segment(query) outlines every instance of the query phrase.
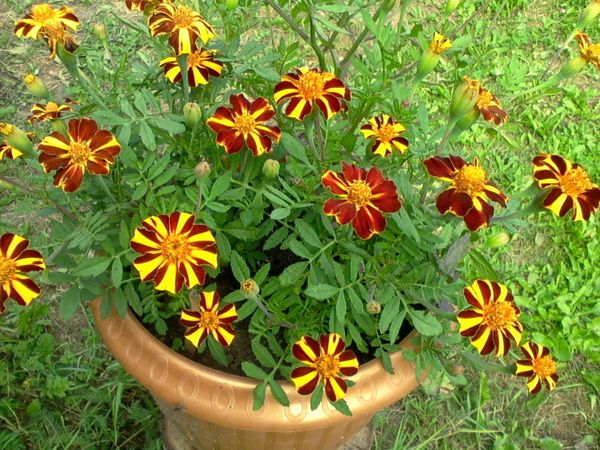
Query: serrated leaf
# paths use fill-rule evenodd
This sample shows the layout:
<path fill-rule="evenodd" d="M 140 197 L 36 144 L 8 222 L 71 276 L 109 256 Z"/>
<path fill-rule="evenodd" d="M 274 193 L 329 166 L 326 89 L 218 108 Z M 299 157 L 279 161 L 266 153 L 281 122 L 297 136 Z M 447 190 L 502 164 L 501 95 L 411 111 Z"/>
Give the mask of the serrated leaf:
<path fill-rule="evenodd" d="M 209 198 L 214 200 L 228 189 L 231 181 L 230 173 L 225 173 L 217 178 L 213 184 L 210 191 Z"/>
<path fill-rule="evenodd" d="M 323 395 L 324 388 L 322 383 L 319 383 L 318 385 L 311 396 L 310 401 L 310 407 L 312 411 L 316 410 L 318 408 L 321 403 Z"/>
<path fill-rule="evenodd" d="M 393 297 L 383 306 L 383 310 L 379 318 L 379 333 L 385 333 L 392 322 L 398 315 L 400 306 L 400 302 L 397 297 Z"/>
<path fill-rule="evenodd" d="M 406 311 L 402 311 L 395 317 L 390 325 L 389 330 L 389 341 L 391 344 L 395 344 L 399 334 L 399 332 L 403 324 L 406 315 Z"/>
<path fill-rule="evenodd" d="M 316 248 L 321 248 L 322 246 L 321 242 L 317 234 L 313 228 L 304 221 L 300 219 L 295 221 L 295 225 L 298 233 L 302 240 L 303 240 L 310 245 Z"/>
<path fill-rule="evenodd" d="M 305 294 L 313 298 L 322 300 L 330 298 L 334 296 L 339 290 L 339 288 L 326 284 L 317 284 L 309 286 L 305 291 Z"/>
<path fill-rule="evenodd" d="M 148 185 L 144 183 L 140 183 L 136 188 L 132 194 L 131 199 L 135 201 L 140 200 L 146 194 L 148 189 Z"/>
<path fill-rule="evenodd" d="M 80 303 L 80 288 L 77 286 L 73 286 L 63 293 L 60 300 L 59 307 L 59 316 L 61 320 L 65 321 L 72 317 L 76 311 Z"/>
<path fill-rule="evenodd" d="M 312 165 L 307 157 L 305 147 L 298 139 L 293 136 L 289 134 L 284 132 L 282 134 L 280 143 L 289 154 L 293 157 L 299 160 L 308 166 L 312 168 Z"/>
<path fill-rule="evenodd" d="M 310 259 L 312 256 L 312 252 L 311 252 L 299 241 L 295 239 L 289 239 L 288 242 L 289 249 L 296 255 L 306 259 Z"/>
<path fill-rule="evenodd" d="M 287 228 L 283 227 L 278 229 L 269 236 L 265 242 L 263 246 L 263 250 L 268 250 L 277 246 L 283 242 L 287 236 L 288 232 Z"/>
<path fill-rule="evenodd" d="M 114 306 L 117 311 L 118 315 L 123 319 L 127 314 L 128 307 L 128 303 L 127 298 L 124 293 L 119 287 L 114 291 L 113 298 L 113 302 Z"/>
<path fill-rule="evenodd" d="M 422 311 L 409 311 L 410 316 L 413 324 L 417 331 L 423 335 L 428 336 L 435 336 L 441 334 L 443 330 L 443 328 L 441 324 L 436 317 L 434 317 L 431 313 Z"/>
<path fill-rule="evenodd" d="M 340 291 L 335 306 L 336 318 L 339 322 L 343 324 L 345 322 L 346 318 L 347 307 L 345 298 L 344 293 L 343 291 Z"/>
<path fill-rule="evenodd" d="M 237 281 L 241 283 L 245 280 L 250 278 L 250 272 L 248 266 L 244 260 L 236 251 L 232 251 L 230 258 L 230 263 L 233 274 Z"/>
<path fill-rule="evenodd" d="M 132 284 L 128 283 L 125 287 L 125 294 L 127 298 L 128 305 L 132 308 L 135 313 L 140 316 L 143 314 L 143 307 L 139 296 Z"/>
<path fill-rule="evenodd" d="M 259 384 L 254 388 L 253 393 L 253 410 L 256 411 L 262 408 L 264 402 L 267 383 L 266 381 Z"/>
<path fill-rule="evenodd" d="M 114 287 L 117 288 L 121 285 L 123 274 L 123 268 L 121 260 L 117 256 L 113 261 L 111 269 L 111 280 L 113 284 Z"/>
<path fill-rule="evenodd" d="M 308 267 L 309 263 L 305 261 L 300 261 L 302 262 L 295 263 L 287 267 L 284 270 L 279 277 L 279 281 L 283 287 L 294 285 L 300 277 L 305 273 Z"/>
<path fill-rule="evenodd" d="M 352 414 L 345 399 L 341 399 L 334 402 L 330 402 L 333 407 L 339 412 L 344 415 L 347 416 L 351 417 L 353 415 Z"/>

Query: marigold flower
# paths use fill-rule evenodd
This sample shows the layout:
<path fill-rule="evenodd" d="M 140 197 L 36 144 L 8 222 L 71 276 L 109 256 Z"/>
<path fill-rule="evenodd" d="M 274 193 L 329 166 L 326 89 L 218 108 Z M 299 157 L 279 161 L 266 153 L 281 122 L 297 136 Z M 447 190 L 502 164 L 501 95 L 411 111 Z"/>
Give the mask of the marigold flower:
<path fill-rule="evenodd" d="M 200 48 L 188 55 L 187 64 L 187 73 L 189 86 L 194 87 L 207 84 L 209 80 L 209 76 L 218 77 L 222 73 L 223 65 L 221 62 L 214 59 L 215 52 L 206 50 Z M 181 81 L 182 77 L 181 70 L 176 57 L 169 57 L 160 61 L 159 66 L 163 68 L 164 74 L 172 83 L 177 83 Z"/>
<path fill-rule="evenodd" d="M 185 309 L 181 312 L 180 323 L 189 329 L 185 333 L 185 338 L 191 342 L 195 347 L 199 346 L 201 342 L 205 340 L 210 333 L 219 343 L 225 347 L 229 346 L 235 337 L 235 332 L 230 324 L 239 318 L 234 304 L 228 304 L 219 311 L 219 296 L 217 292 L 211 291 L 206 292 L 202 292 L 199 307 L 199 311 Z"/>
<path fill-rule="evenodd" d="M 171 2 L 168 0 L 125 0 L 126 7 L 130 10 L 134 10 L 143 11 L 147 8 L 154 8 L 162 4 Z"/>
<path fill-rule="evenodd" d="M 44 99 L 48 99 L 50 94 L 46 85 L 40 78 L 33 74 L 29 73 L 24 76 L 23 80 L 25 84 L 28 91 L 33 95 L 40 98 Z"/>
<path fill-rule="evenodd" d="M 170 34 L 169 43 L 177 55 L 193 53 L 197 49 L 196 42 L 198 37 L 205 43 L 212 39 L 215 35 L 213 28 L 199 13 L 188 7 L 184 6 L 178 6 L 166 3 L 156 7 L 149 19 L 148 24 L 153 37 L 164 34 Z"/>
<path fill-rule="evenodd" d="M 135 230 L 134 236 L 131 241 L 131 246 L 134 250 L 143 254 L 134 260 L 134 267 L 139 271 L 142 281 L 154 280 L 156 290 L 165 290 L 172 293 L 178 293 L 184 284 L 189 288 L 204 284 L 205 278 L 205 272 L 202 266 L 217 267 L 217 255 L 215 238 L 206 225 L 202 224 L 195 224 L 195 216 L 188 213 L 174 212 L 169 215 L 152 216 L 142 221 L 141 226 Z"/>
<path fill-rule="evenodd" d="M 73 111 L 72 107 L 67 104 L 58 104 L 54 102 L 50 101 L 45 105 L 38 103 L 34 104 L 31 109 L 31 115 L 27 119 L 30 124 L 33 124 L 35 120 L 41 121 L 54 120 L 61 117 L 63 112 L 69 112 Z"/>
<path fill-rule="evenodd" d="M 572 218 L 576 221 L 587 220 L 597 210 L 600 204 L 600 189 L 596 184 L 592 183 L 587 173 L 579 164 L 573 163 L 559 155 L 551 154 L 540 154 L 533 159 L 534 171 L 534 178 L 538 183 L 539 187 L 549 191 L 543 202 L 543 206 L 562 218 L 573 208 Z"/>
<path fill-rule="evenodd" d="M 110 165 L 114 163 L 116 155 L 120 152 L 121 147 L 114 136 L 108 131 L 99 129 L 97 124 L 93 119 L 81 118 L 68 121 L 68 132 L 67 137 L 57 131 L 44 138 L 38 147 L 41 152 L 39 160 L 46 173 L 56 170 L 54 178 L 54 186 L 60 187 L 66 192 L 73 192 L 79 188 L 86 171 L 94 175 L 108 175 Z"/>
<path fill-rule="evenodd" d="M 457 318 L 460 325 L 459 333 L 463 336 L 470 337 L 472 344 L 483 356 L 494 351 L 497 357 L 506 355 L 510 347 L 510 339 L 514 340 L 516 344 L 520 343 L 523 328 L 518 319 L 520 311 L 514 303 L 513 296 L 504 285 L 491 280 L 476 280 L 472 285 L 464 289 L 464 296 L 472 308 L 461 311 Z"/>
<path fill-rule="evenodd" d="M 319 341 L 305 335 L 293 345 L 292 353 L 305 367 L 298 367 L 291 372 L 291 379 L 300 395 L 307 395 L 312 393 L 320 381 L 324 381 L 326 395 L 330 401 L 334 402 L 344 398 L 348 387 L 341 376 L 349 377 L 354 375 L 358 372 L 359 364 L 355 354 L 350 350 L 345 350 L 345 344 L 341 336 L 336 333 L 322 335 Z"/>
<path fill-rule="evenodd" d="M 457 156 L 441 157 L 434 156 L 425 160 L 424 165 L 430 175 L 452 184 L 450 188 L 442 192 L 437 198 L 436 205 L 439 212 L 445 214 L 449 212 L 463 218 L 469 230 L 476 231 L 488 225 L 495 209 L 486 201 L 490 200 L 496 202 L 505 208 L 507 198 L 487 176 L 486 171 L 479 164 L 476 158 L 473 164 L 468 164 L 461 158 Z"/>
<path fill-rule="evenodd" d="M 207 125 L 217 134 L 217 144 L 223 146 L 228 154 L 236 153 L 242 150 L 245 144 L 252 152 L 255 157 L 272 150 L 272 141 L 279 142 L 281 136 L 281 132 L 278 126 L 273 126 L 266 124 L 275 116 L 275 110 L 265 98 L 260 97 L 251 102 L 242 94 L 230 95 L 231 108 L 220 106 L 207 121 Z"/>
<path fill-rule="evenodd" d="M 390 154 L 394 148 L 403 153 L 406 151 L 409 145 L 407 139 L 401 136 L 407 129 L 399 122 L 397 122 L 388 115 L 381 114 L 370 119 L 367 124 L 363 125 L 360 129 L 361 132 L 366 139 L 373 138 L 375 141 L 371 148 L 372 153 L 385 157 Z"/>
<path fill-rule="evenodd" d="M 542 388 L 542 384 L 546 385 L 547 389 L 553 390 L 558 382 L 556 362 L 549 355 L 549 349 L 541 345 L 534 343 L 527 343 L 520 347 L 526 359 L 518 360 L 516 364 L 516 376 L 530 377 L 527 381 L 527 386 L 530 393 L 534 395 L 538 393 Z"/>
<path fill-rule="evenodd" d="M 435 32 L 431 43 L 429 47 L 433 53 L 439 55 L 452 48 L 452 43 L 450 39 L 439 33 Z"/>
<path fill-rule="evenodd" d="M 593 64 L 600 69 L 600 43 L 590 44 L 589 39 L 587 34 L 581 32 L 577 32 L 576 36 L 580 49 L 580 53 L 582 58 L 589 62 Z"/>
<path fill-rule="evenodd" d="M 339 224 L 346 224 L 351 222 L 356 234 L 362 239 L 369 239 L 373 234 L 383 232 L 386 227 L 386 220 L 382 212 L 392 213 L 398 211 L 401 205 L 394 182 L 385 178 L 377 168 L 373 167 L 368 171 L 342 162 L 342 171 L 338 173 L 329 170 L 323 175 L 321 180 L 323 185 L 331 190 L 333 194 L 337 195 L 341 199 L 329 199 L 324 203 L 323 211 L 326 215 L 334 216 Z"/>
<path fill-rule="evenodd" d="M 69 29 L 76 30 L 79 25 L 79 20 L 75 15 L 71 9 L 65 6 L 59 9 L 54 8 L 48 4 L 32 5 L 31 12 L 16 22 L 14 31 L 17 37 L 22 37 L 36 39 L 40 37 L 44 39 L 51 50 L 51 58 L 55 57 L 57 45 L 61 43 L 68 52 L 72 52 L 78 49 L 74 39 L 67 30 Z"/>
<path fill-rule="evenodd" d="M 289 73 L 283 76 L 280 82 L 275 86 L 274 95 L 276 103 L 280 104 L 289 101 L 285 111 L 285 115 L 302 121 L 305 116 L 311 113 L 315 105 L 319 107 L 326 120 L 342 109 L 347 109 L 345 100 L 351 100 L 351 92 L 333 73 L 323 72 L 318 69 L 310 69 L 303 67 L 295 69 L 295 73 Z"/>
<path fill-rule="evenodd" d="M 0 235 L 0 313 L 4 312 L 5 308 L 5 302 L 10 298 L 14 299 L 17 303 L 23 306 L 27 306 L 34 298 L 38 297 L 41 291 L 34 281 L 29 278 L 25 273 L 44 270 L 46 267 L 41 255 L 37 250 L 27 249 L 29 241 L 23 237 L 10 233 Z"/>
<path fill-rule="evenodd" d="M 507 113 L 503 110 L 499 101 L 491 92 L 480 85 L 479 88 L 479 94 L 475 105 L 478 110 L 486 121 L 492 122 L 496 125 L 500 125 L 506 122 L 508 119 Z"/>

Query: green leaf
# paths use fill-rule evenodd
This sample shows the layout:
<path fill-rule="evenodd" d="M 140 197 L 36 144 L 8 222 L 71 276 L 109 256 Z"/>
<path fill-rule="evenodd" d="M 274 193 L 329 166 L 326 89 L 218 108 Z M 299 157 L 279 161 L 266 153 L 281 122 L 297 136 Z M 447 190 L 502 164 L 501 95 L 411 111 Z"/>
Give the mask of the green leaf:
<path fill-rule="evenodd" d="M 268 275 L 270 268 L 270 263 L 268 263 L 264 265 L 254 274 L 254 280 L 259 286 L 264 283 Z"/>
<path fill-rule="evenodd" d="M 120 125 L 129 121 L 119 116 L 113 112 L 109 110 L 98 110 L 90 114 L 93 119 L 102 125 L 109 126 L 115 126 Z"/>
<path fill-rule="evenodd" d="M 247 361 L 243 361 L 241 365 L 243 371 L 246 376 L 256 379 L 261 380 L 267 379 L 268 375 L 264 370 L 252 363 Z"/>
<path fill-rule="evenodd" d="M 321 242 L 317 234 L 314 229 L 301 219 L 297 219 L 295 222 L 296 229 L 302 240 L 303 240 L 310 245 L 316 248 L 321 248 L 322 246 Z"/>
<path fill-rule="evenodd" d="M 140 316 L 143 314 L 143 307 L 139 296 L 131 282 L 125 285 L 125 294 L 127 298 L 128 304 L 133 310 L 137 314 Z"/>
<path fill-rule="evenodd" d="M 345 399 L 341 399 L 334 402 L 330 402 L 333 407 L 339 412 L 344 415 L 347 416 L 351 417 L 353 415 L 352 414 Z"/>
<path fill-rule="evenodd" d="M 113 302 L 114 306 L 118 313 L 121 318 L 124 318 L 127 314 L 128 305 L 127 298 L 124 293 L 119 287 L 114 291 Z"/>
<path fill-rule="evenodd" d="M 125 221 L 123 219 L 120 224 L 119 237 L 119 242 L 123 250 L 124 249 L 128 249 L 130 245 L 130 234 L 129 229 Z"/>
<path fill-rule="evenodd" d="M 144 197 L 147 192 L 148 188 L 148 185 L 144 183 L 140 183 L 136 188 L 133 193 L 131 197 L 131 199 L 135 201 L 139 200 L 143 197 Z"/>
<path fill-rule="evenodd" d="M 173 135 L 183 134 L 186 130 L 185 125 L 172 119 L 165 117 L 153 117 L 148 120 L 152 125 L 165 131 Z M 172 117 L 177 117 L 176 115 Z"/>
<path fill-rule="evenodd" d="M 404 322 L 406 311 L 402 311 L 395 317 L 390 325 L 389 330 L 389 341 L 391 344 L 395 344 L 398 337 L 399 333 L 401 327 Z"/>
<path fill-rule="evenodd" d="M 281 227 L 274 232 L 268 237 L 263 246 L 263 250 L 268 250 L 277 246 L 283 242 L 288 235 L 288 231 L 286 227 Z"/>
<path fill-rule="evenodd" d="M 257 303 L 255 301 L 249 300 L 248 300 L 239 308 L 238 313 L 238 322 L 242 321 L 253 313 L 258 307 Z"/>
<path fill-rule="evenodd" d="M 305 291 L 305 294 L 313 298 L 322 300 L 330 298 L 334 296 L 339 290 L 339 288 L 326 284 L 317 284 L 309 286 Z"/>
<path fill-rule="evenodd" d="M 250 272 L 248 267 L 246 263 L 242 257 L 241 257 L 235 250 L 231 252 L 231 258 L 230 263 L 233 274 L 237 281 L 241 283 L 245 280 L 250 278 Z"/>
<path fill-rule="evenodd" d="M 409 311 L 411 318 L 413 324 L 417 331 L 423 335 L 428 336 L 435 336 L 441 334 L 443 330 L 443 328 L 441 324 L 436 317 L 434 317 L 431 313 L 422 311 Z"/>
<path fill-rule="evenodd" d="M 208 343 L 208 347 L 211 354 L 216 361 L 223 366 L 227 366 L 228 364 L 227 356 L 222 345 L 211 335 L 207 338 Z"/>
<path fill-rule="evenodd" d="M 281 144 L 288 153 L 294 158 L 299 160 L 308 166 L 313 167 L 308 158 L 307 157 L 304 145 L 295 137 L 289 134 L 284 132 L 281 137 Z"/>
<path fill-rule="evenodd" d="M 289 249 L 295 254 L 301 257 L 306 259 L 310 259 L 312 256 L 312 252 L 311 252 L 299 241 L 295 239 L 289 239 L 288 242 Z"/>
<path fill-rule="evenodd" d="M 143 143 L 149 150 L 154 151 L 156 147 L 155 137 L 153 132 L 149 125 L 143 121 L 139 123 L 140 129 L 140 137 Z"/>
<path fill-rule="evenodd" d="M 270 353 L 268 349 L 257 341 L 253 340 L 251 344 L 252 349 L 257 359 L 263 366 L 267 367 L 272 368 L 276 366 L 276 362 L 273 357 Z"/>
<path fill-rule="evenodd" d="M 388 329 L 393 320 L 398 316 L 400 305 L 400 300 L 396 297 L 392 297 L 388 303 L 383 306 L 383 310 L 380 316 L 379 321 L 379 333 L 385 333 Z"/>
<path fill-rule="evenodd" d="M 489 279 L 494 281 L 498 281 L 498 276 L 496 272 L 492 266 L 485 257 L 478 251 L 472 248 L 469 253 L 471 260 L 477 269 L 480 274 L 481 278 Z"/>
<path fill-rule="evenodd" d="M 254 397 L 253 406 L 253 410 L 256 411 L 262 408 L 264 403 L 267 383 L 265 380 L 265 382 L 258 384 L 253 391 L 253 399 Z"/>
<path fill-rule="evenodd" d="M 405 208 L 401 208 L 397 214 L 392 214 L 392 219 L 398 226 L 403 233 L 414 240 L 414 241 L 421 244 L 421 239 L 419 234 Z"/>
<path fill-rule="evenodd" d="M 339 322 L 343 324 L 345 322 L 347 309 L 345 297 L 343 291 L 340 291 L 336 302 L 335 308 L 336 314 L 336 318 Z"/>
<path fill-rule="evenodd" d="M 213 184 L 209 196 L 209 198 L 214 200 L 228 189 L 231 181 L 231 176 L 229 172 L 218 177 Z"/>
<path fill-rule="evenodd" d="M 73 286 L 62 294 L 59 306 L 59 316 L 61 320 L 65 321 L 72 317 L 76 311 L 80 303 L 80 288 L 77 286 Z"/>
<path fill-rule="evenodd" d="M 112 282 L 114 287 L 117 288 L 121 285 L 123 274 L 123 268 L 121 260 L 118 257 L 113 260 L 111 271 L 111 280 Z"/>
<path fill-rule="evenodd" d="M 391 374 L 394 374 L 394 371 L 391 359 L 388 352 L 382 350 L 380 357 L 383 366 L 386 371 Z"/>
<path fill-rule="evenodd" d="M 73 273 L 79 277 L 95 277 L 105 272 L 112 261 L 112 257 L 94 257 L 85 260 L 80 264 L 76 268 Z"/>
<path fill-rule="evenodd" d="M 270 218 L 274 220 L 281 220 L 289 216 L 291 212 L 292 211 L 288 208 L 275 208 L 277 209 L 273 209 L 270 215 Z"/>
<path fill-rule="evenodd" d="M 299 278 L 305 273 L 308 267 L 309 263 L 306 261 L 300 261 L 302 262 L 295 263 L 287 267 L 284 270 L 279 277 L 279 281 L 283 287 L 290 286 L 296 283 Z"/>
<path fill-rule="evenodd" d="M 319 383 L 318 385 L 311 396 L 310 401 L 310 407 L 312 411 L 316 410 L 321 403 L 323 395 L 324 388 L 322 383 Z"/>
<path fill-rule="evenodd" d="M 285 392 L 279 384 L 278 382 L 270 378 L 268 382 L 271 392 L 276 400 L 282 405 L 288 407 L 290 403 L 288 398 Z"/>

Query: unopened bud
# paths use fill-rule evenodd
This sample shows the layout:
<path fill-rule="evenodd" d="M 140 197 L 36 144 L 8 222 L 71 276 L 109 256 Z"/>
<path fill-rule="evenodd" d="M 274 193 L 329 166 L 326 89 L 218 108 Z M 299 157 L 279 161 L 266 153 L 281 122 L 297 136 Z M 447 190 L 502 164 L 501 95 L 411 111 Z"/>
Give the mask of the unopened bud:
<path fill-rule="evenodd" d="M 382 309 L 381 304 L 373 300 L 372 300 L 367 303 L 366 308 L 367 312 L 374 315 L 380 313 Z"/>
<path fill-rule="evenodd" d="M 266 179 L 273 179 L 278 177 L 280 169 L 280 164 L 277 160 L 271 159 L 267 159 L 263 165 L 262 172 Z"/>
<path fill-rule="evenodd" d="M 506 244 L 510 241 L 510 236 L 505 232 L 500 232 L 495 235 L 489 238 L 484 245 L 489 248 L 500 247 Z"/>
<path fill-rule="evenodd" d="M 201 110 L 198 104 L 194 102 L 190 102 L 185 104 L 183 108 L 183 115 L 185 124 L 189 127 L 194 127 L 200 120 L 202 116 Z"/>
<path fill-rule="evenodd" d="M 590 25 L 600 13 L 600 1 L 596 0 L 592 0 L 579 16 L 577 28 L 583 28 Z"/>
<path fill-rule="evenodd" d="M 14 190 L 14 186 L 9 183 L 2 180 L 0 180 L 0 190 Z"/>
<path fill-rule="evenodd" d="M 469 130 L 479 117 L 480 113 L 479 109 L 477 107 L 473 107 L 472 109 L 460 118 L 456 124 L 455 129 L 462 131 Z"/>
<path fill-rule="evenodd" d="M 30 73 L 25 75 L 24 79 L 23 79 L 27 89 L 31 94 L 39 98 L 44 99 L 49 99 L 49 92 L 47 87 L 43 81 L 38 77 Z"/>
<path fill-rule="evenodd" d="M 416 76 L 418 80 L 421 80 L 433 70 L 439 61 L 440 55 L 433 52 L 431 48 L 427 47 L 423 52 L 418 62 L 417 70 L 417 74 Z"/>
<path fill-rule="evenodd" d="M 210 174 L 211 168 L 210 164 L 206 161 L 201 161 L 203 162 L 198 163 L 195 168 L 194 170 L 199 179 L 203 179 L 207 178 Z"/>
<path fill-rule="evenodd" d="M 95 23 L 93 27 L 94 31 L 94 32 L 100 41 L 104 43 L 107 39 L 107 35 L 105 26 L 101 23 Z"/>
<path fill-rule="evenodd" d="M 455 89 L 451 102 L 450 109 L 450 114 L 455 120 L 463 116 L 473 109 L 476 103 L 479 95 L 480 85 L 479 81 L 469 79 L 468 77 L 464 77 L 464 82 L 462 85 Z"/>
<path fill-rule="evenodd" d="M 30 157 L 34 155 L 33 147 L 29 139 L 25 133 L 17 127 L 13 125 L 6 123 L 0 123 L 0 134 L 5 135 L 5 142 L 10 146 L 20 151 Z"/>
<path fill-rule="evenodd" d="M 225 3 L 226 7 L 230 10 L 231 10 L 235 9 L 238 5 L 239 1 L 237 0 L 226 0 Z"/>
<path fill-rule="evenodd" d="M 256 299 L 259 293 L 260 293 L 260 289 L 257 283 L 252 279 L 245 279 L 241 284 L 240 288 L 245 298 L 250 299 Z"/>
<path fill-rule="evenodd" d="M 460 4 L 460 0 L 447 0 L 445 7 L 445 15 L 449 15 L 456 10 L 456 9 Z"/>
<path fill-rule="evenodd" d="M 573 58 L 562 66 L 558 75 L 561 78 L 568 78 L 578 73 L 584 68 L 586 64 L 586 60 L 581 56 Z"/>

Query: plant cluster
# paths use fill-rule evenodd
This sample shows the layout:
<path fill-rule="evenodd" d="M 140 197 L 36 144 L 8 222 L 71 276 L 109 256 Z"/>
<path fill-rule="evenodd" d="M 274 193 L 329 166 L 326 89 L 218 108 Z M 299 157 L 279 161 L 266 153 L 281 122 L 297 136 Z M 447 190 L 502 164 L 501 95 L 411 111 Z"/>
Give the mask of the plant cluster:
<path fill-rule="evenodd" d="M 254 407 L 262 405 L 267 387 L 283 405 L 289 403 L 276 378 L 290 378 L 300 394 L 312 394 L 311 407 L 316 408 L 324 394 L 341 413 L 350 414 L 343 398 L 360 366 L 358 352 L 378 357 L 386 369 L 392 371 L 389 353 L 396 350 L 403 325 L 409 321 L 420 334 L 422 351 L 415 355 L 417 370 L 439 371 L 460 382 L 437 357 L 437 343 L 456 344 L 452 321 L 481 355 L 508 356 L 512 344 L 520 347 L 523 356 L 514 363 L 489 364 L 471 357 L 474 364 L 526 377 L 528 390 L 535 395 L 543 386 L 553 390 L 558 380 L 556 362 L 546 347 L 524 339 L 521 312 L 507 286 L 499 282 L 484 253 L 507 242 L 509 236 L 496 228 L 518 226 L 524 216 L 545 210 L 578 221 L 589 221 L 600 205 L 600 191 L 583 167 L 556 153 L 542 152 L 532 160 L 533 184 L 511 200 L 493 180 L 484 164 L 446 151 L 446 146 L 481 119 L 498 128 L 510 119 L 499 98 L 477 80 L 464 76 L 453 90 L 446 127 L 438 133 L 429 129 L 429 113 L 421 101 L 416 107 L 419 87 L 451 52 L 461 48 L 436 30 L 415 63 L 401 71 L 387 60 L 402 49 L 393 31 L 377 19 L 390 13 L 396 2 L 385 0 L 372 15 L 368 4 L 343 5 L 306 1 L 288 2 L 265 1 L 314 52 L 314 58 L 299 47 L 281 49 L 279 57 L 253 65 L 240 63 L 233 57 L 242 44 L 226 26 L 236 2 L 214 5 L 223 20 L 224 38 L 203 8 L 180 1 L 125 0 L 128 8 L 146 16 L 145 23 L 127 18 L 121 20 L 138 33 L 149 33 L 151 51 L 143 52 L 143 63 L 131 66 L 133 84 L 122 81 L 128 64 L 114 62 L 106 30 L 100 24 L 93 29 L 113 77 L 109 95 L 83 71 L 79 60 L 86 52 L 73 35 L 81 23 L 68 6 L 36 5 L 14 25 L 16 36 L 44 40 L 78 85 L 81 96 L 60 102 L 36 74 L 23 76 L 28 92 L 45 101 L 31 107 L 32 134 L 3 122 L 0 160 L 25 160 L 37 173 L 38 184 L 32 187 L 2 175 L 1 181 L 30 193 L 39 188 L 52 209 L 50 254 L 29 248 L 28 238 L 9 232 L 0 236 L 0 313 L 10 297 L 24 307 L 41 294 L 30 273 L 45 270 L 48 281 L 72 284 L 62 298 L 61 311 L 65 317 L 81 302 L 101 296 L 104 316 L 114 307 L 123 316 L 129 308 L 164 336 L 170 319 L 179 317 L 181 339 L 173 344 L 181 350 L 190 344 L 225 366 L 239 327 L 248 327 L 254 359 L 242 363 L 243 372 L 258 380 Z M 573 76 L 590 64 L 600 67 L 600 47 L 581 32 L 574 32 L 580 52 L 545 82 L 513 95 L 512 100 L 549 88 Z M 354 39 L 341 59 L 336 51 L 343 25 L 359 14 L 366 30 Z M 482 274 L 476 279 L 461 279 L 461 261 L 469 253 Z M 587 25 L 598 13 L 597 0 L 585 11 L 579 25 Z M 45 174 L 53 173 L 53 188 L 45 188 Z M 379 78 L 368 69 L 373 63 L 381 65 Z M 376 46 L 363 41 L 369 32 L 376 36 Z M 446 13 L 450 15 L 460 2 L 447 2 Z M 493 203 L 510 211 L 498 216 Z"/>

